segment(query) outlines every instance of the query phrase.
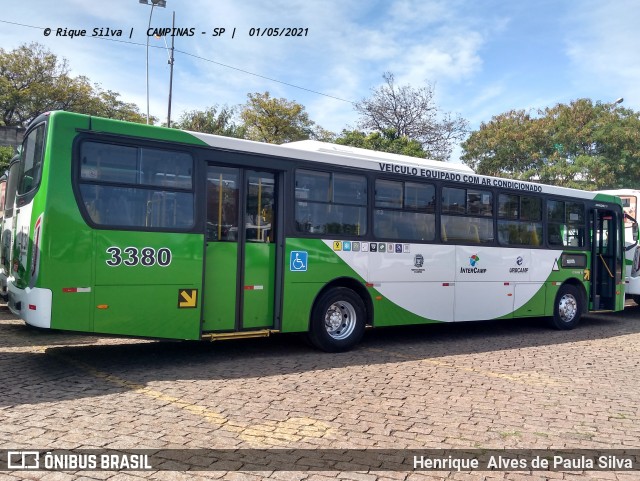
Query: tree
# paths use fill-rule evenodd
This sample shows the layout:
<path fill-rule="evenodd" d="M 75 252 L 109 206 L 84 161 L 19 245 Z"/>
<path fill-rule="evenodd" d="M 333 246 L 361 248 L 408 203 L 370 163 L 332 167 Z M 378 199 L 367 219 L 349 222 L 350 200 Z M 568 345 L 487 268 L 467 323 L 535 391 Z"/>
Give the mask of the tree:
<path fill-rule="evenodd" d="M 9 165 L 10 161 L 16 153 L 16 151 L 13 147 L 5 146 L 0 146 L 0 175 L 2 175 L 7 169 Z"/>
<path fill-rule="evenodd" d="M 110 90 L 103 91 L 99 85 L 92 85 L 87 77 L 79 76 L 74 78 L 69 75 L 69 67 L 66 59 L 60 59 L 40 43 L 22 44 L 14 50 L 8 52 L 0 47 L 0 124 L 8 126 L 26 126 L 41 113 L 52 110 L 70 110 L 81 113 L 105 116 L 112 118 L 141 122 L 145 119 L 134 104 L 122 102 L 118 99 L 119 94 Z"/>
<path fill-rule="evenodd" d="M 481 174 L 503 176 L 538 181 L 549 184 L 586 189 L 599 189 L 637 186 L 640 181 L 640 115 L 632 110 L 606 103 L 593 102 L 588 99 L 579 99 L 567 104 L 558 104 L 550 108 L 539 109 L 536 117 L 523 111 L 511 111 L 493 117 L 490 122 L 482 124 L 463 144 L 463 162 Z"/>
<path fill-rule="evenodd" d="M 139 109 L 137 105 L 120 100 L 120 94 L 111 90 L 103 90 L 98 84 L 94 85 L 92 94 L 87 104 L 83 105 L 79 102 L 72 108 L 76 112 L 119 120 L 140 123 L 146 123 L 146 116 Z M 156 123 L 158 119 L 154 116 L 150 116 L 150 123 Z"/>
<path fill-rule="evenodd" d="M 423 158 L 427 155 L 422 146 L 418 141 L 412 140 L 405 136 L 398 137 L 396 133 L 393 129 L 387 129 L 381 132 L 373 132 L 369 134 L 356 130 L 347 131 L 343 130 L 340 136 L 334 140 L 336 144 L 346 145 L 361 148 L 410 156 Z"/>
<path fill-rule="evenodd" d="M 512 110 L 494 117 L 489 123 L 482 123 L 479 131 L 473 132 L 468 140 L 462 143 L 464 150 L 463 161 L 478 173 L 483 175 L 502 176 L 524 180 L 528 180 L 539 175 L 540 145 L 544 144 L 546 137 L 541 125 L 534 122 L 530 114 L 523 110 Z"/>
<path fill-rule="evenodd" d="M 278 99 L 270 96 L 269 92 L 248 94 L 248 101 L 242 108 L 240 115 L 245 129 L 245 138 L 252 140 L 277 144 L 310 139 L 327 138 L 329 133 L 310 120 L 305 108 L 300 104 L 282 98 Z"/>
<path fill-rule="evenodd" d="M 434 102 L 434 87 L 430 84 L 417 89 L 407 85 L 400 86 L 396 85 L 394 75 L 388 72 L 383 74 L 384 84 L 373 91 L 371 97 L 363 99 L 355 104 L 356 110 L 361 116 L 358 126 L 364 130 L 383 132 L 392 130 L 396 138 L 407 137 L 422 144 L 424 150 L 428 156 L 437 160 L 446 160 L 450 157 L 454 143 L 463 139 L 466 134 L 468 123 L 459 116 L 441 112 Z"/>
<path fill-rule="evenodd" d="M 236 108 L 224 106 L 222 108 L 215 105 L 202 110 L 196 110 L 185 112 L 181 115 L 179 121 L 173 124 L 173 127 L 180 129 L 238 138 L 244 138 L 244 127 L 237 125 L 234 119 Z"/>

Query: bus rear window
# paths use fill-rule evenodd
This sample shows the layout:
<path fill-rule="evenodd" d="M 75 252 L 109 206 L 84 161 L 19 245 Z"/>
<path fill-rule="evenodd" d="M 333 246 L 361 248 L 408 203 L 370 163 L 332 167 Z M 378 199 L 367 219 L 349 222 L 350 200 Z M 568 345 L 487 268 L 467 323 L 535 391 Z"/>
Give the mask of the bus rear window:
<path fill-rule="evenodd" d="M 87 214 L 93 223 L 100 226 L 148 229 L 190 230 L 195 224 L 193 181 L 193 158 L 189 153 L 148 147 L 101 142 L 85 141 L 80 144 L 79 192 Z"/>
<path fill-rule="evenodd" d="M 22 195 L 30 192 L 36 189 L 40 183 L 42 170 L 44 148 L 45 128 L 44 122 L 30 132 L 24 141 L 20 166 L 19 181 L 18 183 L 17 194 Z"/>

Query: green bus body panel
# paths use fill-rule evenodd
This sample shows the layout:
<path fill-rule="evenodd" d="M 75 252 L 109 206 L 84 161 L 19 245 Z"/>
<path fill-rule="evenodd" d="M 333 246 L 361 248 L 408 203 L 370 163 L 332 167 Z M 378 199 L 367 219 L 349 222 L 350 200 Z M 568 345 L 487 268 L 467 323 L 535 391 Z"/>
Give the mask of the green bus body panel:
<path fill-rule="evenodd" d="M 203 146 L 208 145 L 201 140 L 187 132 L 181 130 L 120 121 L 116 120 L 93 117 L 91 119 L 91 130 L 98 133 L 103 132 L 116 135 L 135 136 L 147 139 L 157 140 L 165 142 L 174 142 Z M 62 113 L 58 112 L 53 115 L 59 115 Z M 61 114 L 69 115 L 66 112 Z"/>
<path fill-rule="evenodd" d="M 307 331 L 313 303 L 319 293 L 329 281 L 337 278 L 344 277 L 356 279 L 364 284 L 364 280 L 319 239 L 288 238 L 286 241 L 284 263 L 284 295 L 282 325 L 282 332 L 294 332 Z M 304 251 L 308 253 L 308 267 L 306 271 L 300 272 L 290 271 L 289 262 L 292 251 Z"/>
<path fill-rule="evenodd" d="M 73 114 L 63 115 L 52 114 L 49 119 L 49 132 L 56 130 L 56 136 L 47 135 L 47 139 L 41 184 L 34 198 L 31 225 L 40 214 L 46 210 L 43 222 L 42 252 L 38 284 L 52 289 L 54 293 L 54 316 L 56 304 L 55 299 L 57 293 L 61 292 L 68 279 L 79 279 L 82 285 L 91 286 L 91 260 L 93 256 L 93 245 L 91 231 L 80 216 L 73 195 L 71 184 L 71 163 L 73 139 L 76 135 L 76 128 L 88 128 L 88 117 Z M 56 166 L 52 169 L 49 160 L 53 156 L 56 160 Z M 29 266 L 32 258 L 32 251 L 29 256 Z"/>
<path fill-rule="evenodd" d="M 48 159 L 54 151 L 56 164 L 52 170 L 46 160 L 43 166 L 43 181 L 33 201 L 32 223 L 45 209 L 39 277 L 35 284 L 52 290 L 51 328 L 92 332 L 183 339 L 199 339 L 204 236 L 200 234 L 185 234 L 91 229 L 81 216 L 75 201 L 70 180 L 73 141 L 80 129 L 89 129 L 89 117 L 63 112 L 54 112 L 49 119 L 49 131 L 56 130 L 56 136 L 48 138 L 46 148 Z M 135 247 L 141 250 L 146 247 L 170 249 L 172 257 L 170 266 L 162 267 L 156 264 L 147 268 L 142 265 L 109 267 L 105 262 L 111 257 L 105 250 L 113 245 L 120 248 Z M 184 142 L 201 143 L 198 139 L 186 133 L 170 129 L 160 129 L 101 119 L 92 118 L 92 129 Z M 178 308 L 179 289 L 198 289 L 196 308 Z M 91 288 L 90 292 L 62 292 L 70 288 Z M 108 305 L 107 309 L 97 309 L 97 305 Z M 32 262 L 30 254 L 27 266 Z"/>
<path fill-rule="evenodd" d="M 178 285 L 171 286 L 151 284 L 144 285 L 118 286 L 95 286 L 95 299 L 97 303 L 109 305 L 108 309 L 96 309 L 94 319 L 94 332 L 159 338 L 196 340 L 200 338 L 198 309 L 178 309 Z M 190 286 L 180 285 L 180 287 L 192 287 Z"/>
<path fill-rule="evenodd" d="M 242 328 L 253 328 L 272 327 L 274 314 L 276 245 L 272 243 L 255 243 L 247 242 L 245 246 L 245 268 L 243 314 Z"/>
<path fill-rule="evenodd" d="M 368 289 L 373 299 L 374 313 L 374 318 L 373 323 L 376 327 L 408 325 L 422 324 L 443 323 L 444 321 L 433 320 L 419 316 L 395 304 L 387 298 L 382 296 L 373 289 Z M 377 301 L 376 296 L 383 297 Z"/>
<path fill-rule="evenodd" d="M 214 242 L 207 244 L 205 274 L 205 291 L 203 299 L 203 331 L 211 331 L 218 330 L 223 331 L 234 330 L 236 313 L 237 262 L 238 248 L 236 242 Z"/>
<path fill-rule="evenodd" d="M 522 306 L 514 311 L 511 315 L 504 317 L 507 318 L 534 317 L 541 316 L 546 316 L 549 309 L 553 310 L 553 304 L 550 302 L 547 306 L 547 299 L 551 299 L 555 298 L 555 293 L 552 298 L 549 294 L 549 289 L 552 287 L 557 291 L 557 287 L 552 286 L 547 281 L 536 293 L 533 297 Z"/>
<path fill-rule="evenodd" d="M 94 331 L 130 335 L 190 339 L 198 339 L 200 334 L 200 296 L 196 294 L 195 305 L 191 306 L 180 294 L 180 290 L 187 290 L 187 297 L 195 290 L 202 293 L 202 273 L 204 236 L 197 234 L 95 230 L 95 305 L 108 305 L 108 309 L 95 309 Z M 155 262 L 149 266 L 142 265 L 142 250 L 151 247 L 156 253 L 160 249 L 171 250 L 171 263 L 164 267 Z M 117 266 L 109 266 L 106 262 L 114 259 L 106 250 L 114 246 L 121 248 L 123 261 Z M 131 257 L 124 252 L 127 247 L 137 248 L 139 260 L 135 266 L 125 265 L 128 261 L 132 263 Z"/>
<path fill-rule="evenodd" d="M 51 289 L 52 293 L 51 328 L 85 331 L 93 331 L 93 293 L 72 294 L 63 294 L 63 288 L 74 287 L 89 287 L 93 285 L 94 254 L 94 234 L 81 217 L 74 199 L 71 183 L 71 165 L 73 141 L 77 134 L 77 129 L 85 129 L 89 127 L 88 117 L 74 114 L 56 112 L 49 116 L 49 132 L 56 131 L 56 136 L 47 135 L 46 153 L 43 168 L 42 182 L 35 196 L 32 217 L 46 210 L 43 222 L 42 255 L 40 261 L 40 270 L 37 285 Z M 49 160 L 55 158 L 56 166 L 52 169 Z"/>

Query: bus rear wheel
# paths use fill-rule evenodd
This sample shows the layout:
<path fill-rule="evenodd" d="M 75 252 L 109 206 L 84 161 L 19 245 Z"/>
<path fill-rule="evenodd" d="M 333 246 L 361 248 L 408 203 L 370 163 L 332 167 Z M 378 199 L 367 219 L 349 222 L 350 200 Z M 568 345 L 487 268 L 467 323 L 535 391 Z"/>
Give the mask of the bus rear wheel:
<path fill-rule="evenodd" d="M 569 284 L 564 284 L 559 290 L 556 297 L 554 305 L 554 313 L 551 322 L 552 327 L 561 330 L 569 330 L 574 328 L 578 323 L 584 310 L 583 296 L 577 287 Z"/>
<path fill-rule="evenodd" d="M 340 287 L 330 289 L 319 298 L 314 305 L 310 321 L 309 338 L 315 347 L 326 352 L 342 352 L 350 349 L 359 342 L 363 335 L 365 327 L 365 309 L 363 301 L 355 292 L 347 288 Z"/>

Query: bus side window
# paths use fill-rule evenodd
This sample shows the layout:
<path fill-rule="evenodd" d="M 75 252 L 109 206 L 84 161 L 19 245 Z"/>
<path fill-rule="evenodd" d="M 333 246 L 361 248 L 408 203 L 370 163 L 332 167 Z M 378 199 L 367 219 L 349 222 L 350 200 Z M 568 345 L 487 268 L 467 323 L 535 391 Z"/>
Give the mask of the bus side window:
<path fill-rule="evenodd" d="M 130 199 L 125 189 L 104 187 L 100 189 L 104 208 L 104 223 L 112 225 L 117 225 L 130 226 L 135 225 L 132 218 L 130 205 L 136 203 L 134 199 Z"/>
<path fill-rule="evenodd" d="M 388 239 L 398 239 L 398 232 L 393 217 L 394 211 L 388 212 L 390 211 L 377 210 L 374 225 L 374 232 L 376 237 Z"/>
<path fill-rule="evenodd" d="M 534 246 L 539 246 L 540 244 L 540 237 L 538 234 L 538 229 L 542 230 L 541 229 L 541 226 L 535 225 L 537 224 L 532 224 L 529 229 L 529 245 Z"/>
<path fill-rule="evenodd" d="M 561 226 L 556 224 L 548 224 L 548 241 L 550 245 L 563 245 L 563 237 L 561 233 Z"/>

